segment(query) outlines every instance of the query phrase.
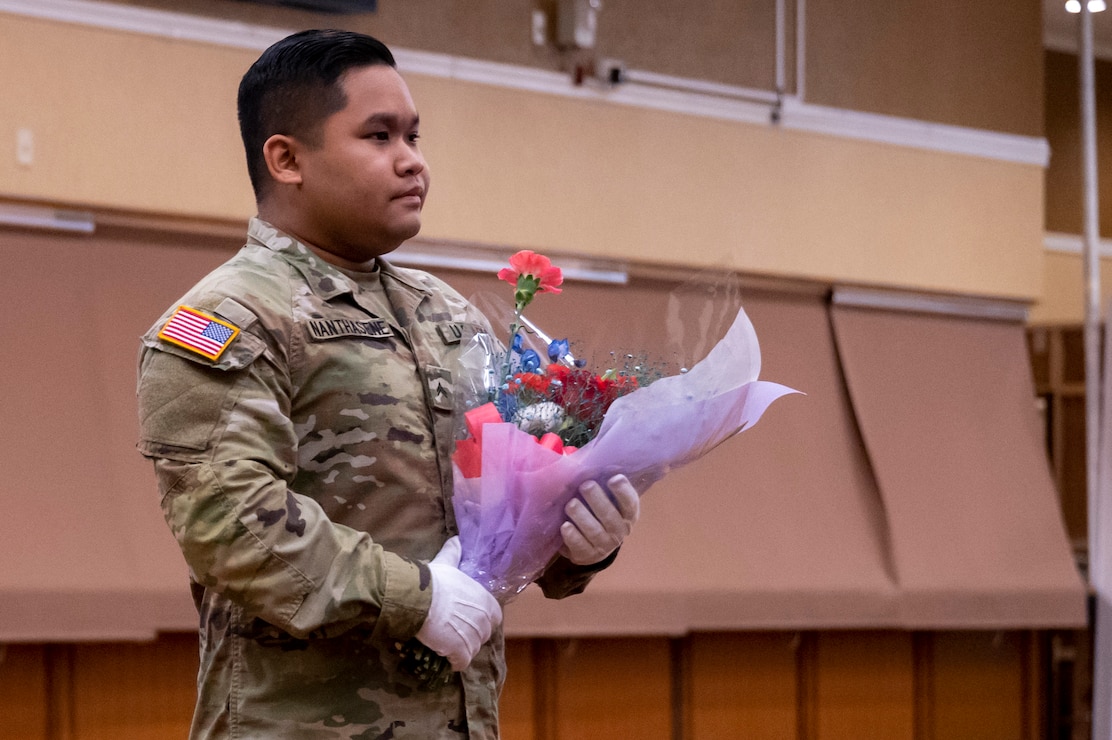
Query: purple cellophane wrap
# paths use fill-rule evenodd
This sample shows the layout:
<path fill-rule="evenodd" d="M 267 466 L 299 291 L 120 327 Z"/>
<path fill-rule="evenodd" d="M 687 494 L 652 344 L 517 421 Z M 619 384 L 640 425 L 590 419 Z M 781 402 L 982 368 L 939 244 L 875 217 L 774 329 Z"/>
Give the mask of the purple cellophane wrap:
<path fill-rule="evenodd" d="M 577 494 L 578 485 L 591 478 L 604 484 L 613 474 L 624 473 L 642 494 L 671 469 L 697 459 L 733 435 L 754 425 L 774 400 L 795 390 L 775 383 L 757 380 L 760 368 L 760 353 L 755 330 L 741 309 L 728 332 L 702 361 L 685 373 L 664 378 L 616 400 L 608 410 L 596 438 L 570 455 L 558 454 L 538 444 L 536 438 L 510 423 L 485 424 L 482 431 L 482 475 L 466 479 L 456 468 L 453 502 L 462 545 L 461 569 L 505 603 L 538 577 L 560 548 L 565 505 Z"/>

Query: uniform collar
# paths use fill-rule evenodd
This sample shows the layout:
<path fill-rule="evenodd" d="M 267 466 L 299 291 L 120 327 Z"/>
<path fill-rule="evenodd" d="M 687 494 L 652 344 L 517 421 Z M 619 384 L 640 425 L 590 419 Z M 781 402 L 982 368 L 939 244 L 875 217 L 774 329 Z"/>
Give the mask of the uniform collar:
<path fill-rule="evenodd" d="M 265 247 L 279 254 L 302 274 L 313 292 L 325 301 L 345 293 L 357 294 L 356 286 L 351 278 L 339 269 L 322 259 L 302 242 L 258 217 L 250 219 L 248 227 L 248 244 Z M 417 292 L 428 294 L 430 290 L 406 271 L 400 270 L 379 257 L 377 262 L 383 277 L 397 282 Z"/>

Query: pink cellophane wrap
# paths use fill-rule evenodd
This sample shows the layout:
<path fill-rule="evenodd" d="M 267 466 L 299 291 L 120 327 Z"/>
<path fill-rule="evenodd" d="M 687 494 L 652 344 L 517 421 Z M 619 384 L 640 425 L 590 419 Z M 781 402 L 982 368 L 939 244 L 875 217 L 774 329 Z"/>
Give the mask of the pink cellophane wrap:
<path fill-rule="evenodd" d="M 603 483 L 616 473 L 624 473 L 642 494 L 671 469 L 697 459 L 733 435 L 754 425 L 774 400 L 795 390 L 775 383 L 757 380 L 760 368 L 760 353 L 755 330 L 741 309 L 728 332 L 702 361 L 685 373 L 664 378 L 613 402 L 595 439 L 571 454 L 562 455 L 539 445 L 536 438 L 510 423 L 485 424 L 482 429 L 482 475 L 466 479 L 456 468 L 453 502 L 462 545 L 461 569 L 505 603 L 538 577 L 560 548 L 565 505 L 576 495 L 578 486 L 589 478 Z"/>

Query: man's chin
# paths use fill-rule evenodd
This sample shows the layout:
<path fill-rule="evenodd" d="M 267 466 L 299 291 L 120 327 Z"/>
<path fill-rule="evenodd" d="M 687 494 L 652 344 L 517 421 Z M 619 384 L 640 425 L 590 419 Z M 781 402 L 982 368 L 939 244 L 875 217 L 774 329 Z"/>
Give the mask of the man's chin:
<path fill-rule="evenodd" d="M 398 229 L 395 235 L 397 244 L 399 246 L 406 241 L 415 237 L 419 234 L 421 227 L 420 219 L 416 219 L 413 223 Z"/>

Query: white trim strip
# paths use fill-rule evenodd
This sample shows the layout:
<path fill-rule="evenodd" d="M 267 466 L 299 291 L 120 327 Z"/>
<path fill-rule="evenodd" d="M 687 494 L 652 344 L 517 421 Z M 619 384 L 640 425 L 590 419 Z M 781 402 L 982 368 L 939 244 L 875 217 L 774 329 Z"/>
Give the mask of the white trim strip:
<path fill-rule="evenodd" d="M 767 126 L 773 117 L 771 105 L 714 94 L 679 90 L 632 82 L 611 87 L 593 84 L 577 85 L 564 73 L 406 49 L 394 49 L 399 68 L 403 72 L 562 96 Z M 780 124 L 792 130 L 1046 167 L 1050 149 L 1045 139 L 988 131 L 812 105 L 786 96 Z M 85 0 L 0 0 L 0 11 L 23 16 L 237 48 L 262 50 L 292 31 L 173 12 Z M 704 81 L 686 80 L 688 89 L 710 84 Z"/>
<path fill-rule="evenodd" d="M 506 266 L 507 261 L 472 257 L 464 255 L 452 256 L 441 254 L 430 254 L 415 250 L 398 250 L 387 256 L 386 260 L 392 264 L 407 267 L 451 269 L 470 272 L 495 273 Z M 580 267 L 566 267 L 561 263 L 561 271 L 565 280 L 606 284 L 625 285 L 630 281 L 626 272 Z"/>
<path fill-rule="evenodd" d="M 1020 322 L 1025 322 L 1027 318 L 1027 306 L 1016 302 L 955 296 L 939 296 L 920 293 L 861 288 L 835 287 L 830 300 L 834 305 L 948 315 L 970 318 L 976 318 Z"/>
<path fill-rule="evenodd" d="M 55 209 L 46 207 L 0 204 L 0 225 L 77 233 L 90 234 L 95 233 L 95 216 L 90 212 Z"/>
<path fill-rule="evenodd" d="M 220 46 L 261 50 L 294 31 L 253 25 L 232 21 L 206 18 L 188 14 L 85 0 L 0 0 L 0 11 L 22 16 L 136 33 L 145 35 L 214 44 Z"/>
<path fill-rule="evenodd" d="M 1081 235 L 1056 232 L 1045 232 L 1044 237 L 1044 248 L 1048 251 L 1080 255 L 1083 251 L 1083 239 Z M 1100 258 L 1112 259 L 1112 239 L 1101 239 L 1098 246 L 1098 250 Z"/>
<path fill-rule="evenodd" d="M 789 97 L 784 100 L 782 122 L 785 127 L 810 132 L 937 151 L 975 156 L 1043 167 L 1048 166 L 1050 153 L 1046 138 L 1025 136 L 828 107 L 799 102 L 797 98 Z"/>
<path fill-rule="evenodd" d="M 466 242 L 418 237 L 405 243 L 387 257 L 389 263 L 407 267 L 438 268 L 494 273 L 508 264 L 509 257 L 518 250 L 506 247 L 494 247 Z M 558 261 L 565 280 L 621 285 L 629 283 L 629 268 L 624 262 L 561 255 Z"/>

